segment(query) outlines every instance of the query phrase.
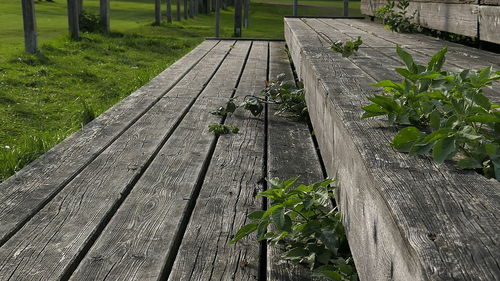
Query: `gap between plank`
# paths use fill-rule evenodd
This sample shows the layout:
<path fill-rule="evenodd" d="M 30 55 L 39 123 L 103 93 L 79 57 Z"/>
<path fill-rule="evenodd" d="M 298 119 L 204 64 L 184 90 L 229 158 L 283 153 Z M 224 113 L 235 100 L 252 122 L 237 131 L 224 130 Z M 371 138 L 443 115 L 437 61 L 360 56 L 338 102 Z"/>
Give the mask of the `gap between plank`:
<path fill-rule="evenodd" d="M 131 192 L 133 188 L 140 179 L 169 139 L 183 120 L 205 89 L 227 57 L 232 49 L 230 48 L 218 64 L 206 83 L 203 84 L 202 88 L 185 109 L 164 137 L 158 146 L 137 175 L 132 180 L 125 188 L 120 197 L 112 206 L 95 229 L 94 233 L 88 238 L 88 241 L 80 252 L 76 256 L 72 262 L 65 269 L 60 280 L 63 281 L 67 281 L 76 269 L 100 236 L 107 225 L 110 222 L 114 215 Z M 177 83 L 181 80 L 180 80 L 175 82 Z"/>
<path fill-rule="evenodd" d="M 266 180 L 268 173 L 268 160 L 269 142 L 269 138 L 268 129 L 269 131 L 268 118 L 269 109 L 267 103 L 264 103 L 264 148 L 263 154 L 262 181 L 263 191 L 266 191 L 268 188 L 267 180 Z M 267 254 L 268 248 L 267 241 L 263 240 L 260 244 L 259 274 L 258 279 L 261 281 L 267 281 Z M 267 57 L 266 80 L 268 84 L 270 80 L 270 45 L 268 42 L 267 53 Z M 266 197 L 262 197 L 262 210 L 267 210 L 268 201 Z M 269 99 L 266 97 L 266 101 Z"/>
<path fill-rule="evenodd" d="M 319 162 L 324 180 L 328 177 L 328 176 L 324 162 L 322 158 L 321 153 L 317 139 L 314 133 L 314 129 L 313 127 L 310 119 L 307 119 L 307 124 L 309 131 L 311 139 L 312 139 L 315 150 L 315 152 L 319 161 Z M 301 83 L 297 74 L 295 66 L 290 55 L 287 56 L 291 67 L 296 87 L 298 87 L 300 83 Z M 289 54 L 290 54 L 290 51 L 287 45 L 285 47 L 288 55 Z"/>
<path fill-rule="evenodd" d="M 221 42 L 219 41 L 212 47 L 200 58 L 187 70 L 177 79 L 175 80 L 173 84 L 169 87 L 158 97 L 148 106 L 114 137 L 93 156 L 87 161 L 71 176 L 62 182 L 62 183 L 55 191 L 55 192 L 42 201 L 38 207 L 34 209 L 32 213 L 28 216 L 16 227 L 10 232 L 6 235 L 0 241 L 0 248 L 8 241 L 41 210 L 53 199 L 72 181 L 87 167 L 108 148 L 132 126 L 142 117 L 155 105 L 169 92 L 195 67 Z"/>
<path fill-rule="evenodd" d="M 186 206 L 186 210 L 179 227 L 174 237 L 174 240 L 168 253 L 171 253 L 167 257 L 158 280 L 168 280 L 177 256 L 180 247 L 194 210 L 208 170 L 216 148 L 220 136 L 215 136 L 210 145 L 209 151 L 204 161 L 200 172 L 198 175 L 194 189 L 193 189 L 191 198 Z M 238 88 L 250 54 L 254 42 L 252 41 L 245 57 L 244 61 L 232 92 L 230 98 L 234 97 Z M 226 120 L 226 116 L 223 116 L 221 120 L 220 124 L 224 124 Z M 220 65 L 219 66 L 215 72 L 219 69 Z"/>

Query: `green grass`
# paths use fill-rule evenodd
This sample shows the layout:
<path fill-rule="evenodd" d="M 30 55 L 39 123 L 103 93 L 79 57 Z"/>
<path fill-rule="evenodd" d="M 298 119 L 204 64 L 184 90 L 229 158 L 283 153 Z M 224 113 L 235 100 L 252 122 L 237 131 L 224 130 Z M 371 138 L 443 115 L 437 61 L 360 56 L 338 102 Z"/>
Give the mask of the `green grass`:
<path fill-rule="evenodd" d="M 208 37 L 213 36 L 214 16 L 201 15 L 193 19 L 153 27 L 153 0 L 131 0 L 111 1 L 111 35 L 83 34 L 83 39 L 77 42 L 69 40 L 67 36 L 66 0 L 58 0 L 54 3 L 37 1 L 36 7 L 40 52 L 36 55 L 23 54 L 23 39 L 21 10 L 19 1 L 0 0 L 0 86 L 0 182 L 43 153 L 86 123 L 141 86 Z M 243 37 L 283 38 L 283 16 L 291 14 L 291 7 L 266 3 L 252 3 L 250 17 L 250 28 L 243 30 Z M 230 37 L 233 31 L 233 10 L 222 11 L 221 22 L 221 36 Z M 98 0 L 85 0 L 85 10 L 97 14 Z M 329 4 L 340 14 L 342 6 Z M 322 15 L 316 7 L 309 13 Z M 304 8 L 302 12 L 307 12 L 309 8 Z"/>

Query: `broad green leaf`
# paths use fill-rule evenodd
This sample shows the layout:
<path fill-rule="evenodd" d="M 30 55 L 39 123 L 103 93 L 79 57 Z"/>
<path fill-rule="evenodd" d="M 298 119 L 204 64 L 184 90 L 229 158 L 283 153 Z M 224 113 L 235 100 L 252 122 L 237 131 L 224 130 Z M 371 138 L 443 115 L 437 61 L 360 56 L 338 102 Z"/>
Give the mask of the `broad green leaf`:
<path fill-rule="evenodd" d="M 353 273 L 353 269 L 352 266 L 348 265 L 349 264 L 341 263 L 343 264 L 339 264 L 339 267 L 338 265 L 340 271 L 346 275 L 350 275 Z"/>
<path fill-rule="evenodd" d="M 334 230 L 324 229 L 323 229 L 319 238 L 324 245 L 336 255 L 339 247 L 339 240 Z"/>
<path fill-rule="evenodd" d="M 296 183 L 299 178 L 298 176 L 296 177 L 294 177 L 287 180 L 282 183 L 282 189 L 286 190 L 294 184 Z"/>
<path fill-rule="evenodd" d="M 397 112 L 400 110 L 400 106 L 390 97 L 383 96 L 377 95 L 373 95 L 375 96 L 369 97 L 369 101 L 370 100 L 376 104 L 390 112 Z"/>
<path fill-rule="evenodd" d="M 290 229 L 285 229 L 285 209 L 282 207 L 276 209 L 272 212 L 271 217 L 278 230 L 283 231 L 287 231 Z"/>
<path fill-rule="evenodd" d="M 478 105 L 487 110 L 489 110 L 491 107 L 491 103 L 489 99 L 487 97 L 480 93 L 476 93 L 472 96 L 472 100 Z"/>
<path fill-rule="evenodd" d="M 280 208 L 283 208 L 283 205 L 281 204 L 275 204 L 277 205 L 273 205 L 272 207 L 265 211 L 263 215 L 262 214 L 262 219 L 264 219 L 268 217 L 276 210 Z"/>
<path fill-rule="evenodd" d="M 302 259 L 309 255 L 309 252 L 305 249 L 300 247 L 296 247 L 284 253 L 283 256 L 288 259 L 293 259 L 297 260 L 298 259 Z"/>
<path fill-rule="evenodd" d="M 254 223 L 252 223 L 244 226 L 239 230 L 238 231 L 233 239 L 228 244 L 230 245 L 235 243 L 244 237 L 255 231 L 257 228 L 258 224 Z"/>
<path fill-rule="evenodd" d="M 479 114 L 477 115 L 468 117 L 464 120 L 467 122 L 474 122 L 487 123 L 491 123 L 500 122 L 500 118 L 492 114 Z"/>
<path fill-rule="evenodd" d="M 435 54 L 432 57 L 428 64 L 427 69 L 433 71 L 440 71 L 443 64 L 444 64 L 445 60 L 445 55 L 447 52 L 447 47 L 445 47 L 443 48 Z"/>
<path fill-rule="evenodd" d="M 418 70 L 411 55 L 405 51 L 398 45 L 396 47 L 397 54 L 399 55 L 400 59 L 401 58 L 408 69 L 410 71 L 417 74 Z"/>
<path fill-rule="evenodd" d="M 452 137 L 443 138 L 438 140 L 434 146 L 433 148 L 432 155 L 434 160 L 438 163 L 442 163 L 447 159 L 454 155 L 456 152 L 455 139 L 456 138 L 452 136 Z"/>
<path fill-rule="evenodd" d="M 313 276 L 320 277 L 324 277 L 328 278 L 332 280 L 338 281 L 342 281 L 343 279 L 341 274 L 336 271 L 337 270 L 335 267 L 328 265 L 323 265 L 325 266 L 321 266 L 315 269 L 313 273 Z"/>
<path fill-rule="evenodd" d="M 419 75 L 409 71 L 408 69 L 402 68 L 396 68 L 395 71 L 397 72 L 405 78 L 410 80 L 411 81 L 415 82 L 416 80 L 420 78 Z"/>
<path fill-rule="evenodd" d="M 392 143 L 391 143 L 394 148 L 401 152 L 409 152 L 412 145 L 425 135 L 421 132 L 415 127 L 410 126 L 403 129 L 398 132 L 393 139 Z"/>
<path fill-rule="evenodd" d="M 433 110 L 429 116 L 429 123 L 430 127 L 434 130 L 438 130 L 440 128 L 441 124 L 441 115 L 438 111 L 434 110 L 434 112 Z"/>
<path fill-rule="evenodd" d="M 265 211 L 261 210 L 257 210 L 252 212 L 247 215 L 248 218 L 254 220 L 261 219 Z"/>
<path fill-rule="evenodd" d="M 372 85 L 376 87 L 393 88 L 397 90 L 402 91 L 404 90 L 404 89 L 403 85 L 390 80 L 384 80 Z"/>
<path fill-rule="evenodd" d="M 482 166 L 482 164 L 480 162 L 473 158 L 469 157 L 469 158 L 460 159 L 457 164 L 457 167 L 461 169 L 472 169 L 481 168 Z"/>

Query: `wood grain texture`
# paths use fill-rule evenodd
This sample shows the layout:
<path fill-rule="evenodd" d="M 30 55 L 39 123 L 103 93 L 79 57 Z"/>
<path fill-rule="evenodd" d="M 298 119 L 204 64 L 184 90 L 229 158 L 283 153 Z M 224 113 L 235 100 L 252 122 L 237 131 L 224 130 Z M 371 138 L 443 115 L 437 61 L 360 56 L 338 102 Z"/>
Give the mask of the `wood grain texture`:
<path fill-rule="evenodd" d="M 278 177 L 282 180 L 298 176 L 300 177 L 298 183 L 309 184 L 323 180 L 323 176 L 320 163 L 308 128 L 307 123 L 289 119 L 282 116 L 275 115 L 276 111 L 276 106 L 270 104 L 268 115 L 268 152 L 267 156 L 268 166 L 268 178 Z M 268 245 L 267 270 L 267 281 L 299 281 L 314 280 L 311 276 L 311 272 L 307 267 L 282 260 L 283 249 L 279 245 L 275 246 Z M 284 48 L 284 43 L 278 42 L 270 42 L 270 54 L 269 75 L 272 81 L 278 74 L 284 73 L 288 82 L 295 83 L 289 60 Z"/>
<path fill-rule="evenodd" d="M 206 41 L 190 53 L 160 74 L 150 82 L 136 91 L 119 103 L 88 124 L 80 131 L 72 135 L 45 154 L 2 183 L 0 185 L 0 245 L 4 243 L 8 237 L 20 227 L 49 200 L 101 153 L 108 146 L 167 93 L 175 85 L 201 60 L 217 45 L 219 41 Z"/>
<path fill-rule="evenodd" d="M 496 6 L 500 6 L 500 0 L 480 0 L 480 4 L 483 5 Z"/>
<path fill-rule="evenodd" d="M 327 19 L 319 19 L 315 20 L 310 20 L 306 23 L 319 34 L 323 35 L 325 48 L 329 46 L 330 42 L 338 40 L 353 40 L 358 36 L 363 37 L 363 44 L 358 53 L 348 58 L 355 62 L 358 67 L 362 69 L 376 81 L 379 81 L 387 79 L 397 81 L 403 79 L 393 70 L 397 67 L 404 67 L 403 63 L 400 59 L 396 52 L 396 45 L 401 45 L 406 51 L 412 55 L 415 62 L 422 65 L 427 65 L 433 54 L 446 45 L 436 46 L 428 49 L 423 41 L 418 38 L 413 43 L 410 38 L 387 40 L 382 36 L 378 37 L 338 20 L 334 21 Z M 487 56 L 483 59 L 474 59 L 469 56 L 456 56 L 453 48 L 447 56 L 447 60 L 443 67 L 444 70 L 458 72 L 468 68 L 477 69 L 482 69 L 489 66 Z M 485 92 L 490 99 L 496 103 L 500 103 L 500 83 L 494 82 L 492 89 L 486 89 Z"/>
<path fill-rule="evenodd" d="M 220 118 L 209 113 L 230 98 L 251 42 L 239 42 L 235 46 L 179 126 L 160 151 L 158 155 L 136 185 L 73 275 L 71 280 L 157 280 L 161 276 L 167 260 L 175 258 L 176 253 L 172 249 L 182 223 L 186 220 L 188 205 L 192 203 L 200 175 L 209 160 L 209 152 L 214 143 L 215 138 L 207 129 L 208 124 L 220 122 Z"/>
<path fill-rule="evenodd" d="M 246 214 L 262 207 L 262 199 L 255 199 L 255 194 L 262 188 L 264 152 L 264 117 L 251 117 L 247 112 L 238 111 L 233 115 L 228 117 L 225 123 L 238 126 L 240 130 L 239 134 L 224 135 L 219 138 L 212 160 L 209 167 L 195 208 L 168 280 L 176 281 L 185 280 L 258 280 L 259 264 L 259 244 L 254 241 L 255 237 L 248 237 L 233 245 L 227 245 L 238 229 L 246 223 Z M 266 78 L 268 42 L 253 42 L 251 52 L 236 92 L 237 97 L 256 93 L 262 89 Z"/>
<path fill-rule="evenodd" d="M 200 75 L 190 81 L 193 93 L 185 93 L 185 97 L 165 97 L 156 104 L 80 173 L 40 211 L 0 248 L 0 280 L 30 280 L 34 279 L 47 280 L 59 280 L 74 262 L 78 262 L 78 256 L 101 230 L 124 198 L 147 167 L 162 145 L 170 136 L 184 116 L 199 89 L 197 85 L 205 85 L 211 77 Z M 221 42 L 216 48 L 226 51 L 212 54 L 222 61 L 229 49 L 230 42 Z M 208 73 L 216 71 L 216 65 L 204 65 L 205 71 Z M 172 89 L 175 94 L 177 86 Z"/>
<path fill-rule="evenodd" d="M 340 207 L 346 219 L 345 225 L 361 280 L 500 280 L 500 271 L 497 263 L 500 258 L 497 243 L 500 231 L 497 219 L 500 213 L 500 183 L 469 172 L 458 171 L 447 165 L 438 166 L 427 157 L 410 157 L 396 152 L 387 144 L 395 132 L 379 119 L 360 121 L 359 117 L 362 113 L 361 106 L 367 104 L 366 97 L 372 93 L 369 85 L 375 81 L 352 61 L 341 58 L 339 54 L 318 45 L 316 49 L 309 47 L 300 60 L 304 65 L 302 75 L 311 107 L 312 117 L 322 119 L 313 122 L 316 131 L 333 131 L 333 145 L 329 146 L 320 142 L 321 152 L 334 156 L 334 164 L 327 167 L 329 175 L 336 175 L 340 182 Z M 326 118 L 331 118 L 331 122 L 322 122 Z M 293 19 L 285 19 L 287 24 Z"/>
<path fill-rule="evenodd" d="M 480 6 L 479 18 L 480 32 L 480 36 L 481 40 L 495 43 L 500 44 L 500 1 L 498 1 L 497 6 Z"/>

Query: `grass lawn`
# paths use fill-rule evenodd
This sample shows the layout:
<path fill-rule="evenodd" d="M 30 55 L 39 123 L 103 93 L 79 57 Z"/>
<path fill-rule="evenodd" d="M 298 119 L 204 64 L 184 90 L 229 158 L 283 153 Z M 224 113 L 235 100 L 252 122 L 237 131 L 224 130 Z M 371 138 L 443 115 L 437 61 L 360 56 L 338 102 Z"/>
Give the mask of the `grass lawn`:
<path fill-rule="evenodd" d="M 197 45 L 206 37 L 213 36 L 214 15 L 200 15 L 194 19 L 157 26 L 150 25 L 154 19 L 154 2 L 150 0 L 111 0 L 111 35 L 83 34 L 83 40 L 76 42 L 70 41 L 67 36 L 66 0 L 57 0 L 53 2 L 37 2 L 36 7 L 40 54 L 30 55 L 23 53 L 23 39 L 20 1 L 0 0 L 0 181 L 8 177 L 95 117 L 141 86 Z M 291 6 L 283 5 L 283 0 L 260 0 L 252 3 L 250 17 L 250 28 L 243 30 L 243 37 L 283 38 L 283 16 L 292 14 Z M 319 15 L 341 15 L 343 3 L 332 1 L 302 1 L 316 5 L 324 3 L 326 8 L 300 6 L 300 14 Z M 221 35 L 227 37 L 232 36 L 233 10 L 222 11 L 221 24 Z M 84 7 L 88 12 L 98 13 L 98 0 L 85 0 Z M 359 14 L 359 2 L 352 2 L 353 13 Z"/>

